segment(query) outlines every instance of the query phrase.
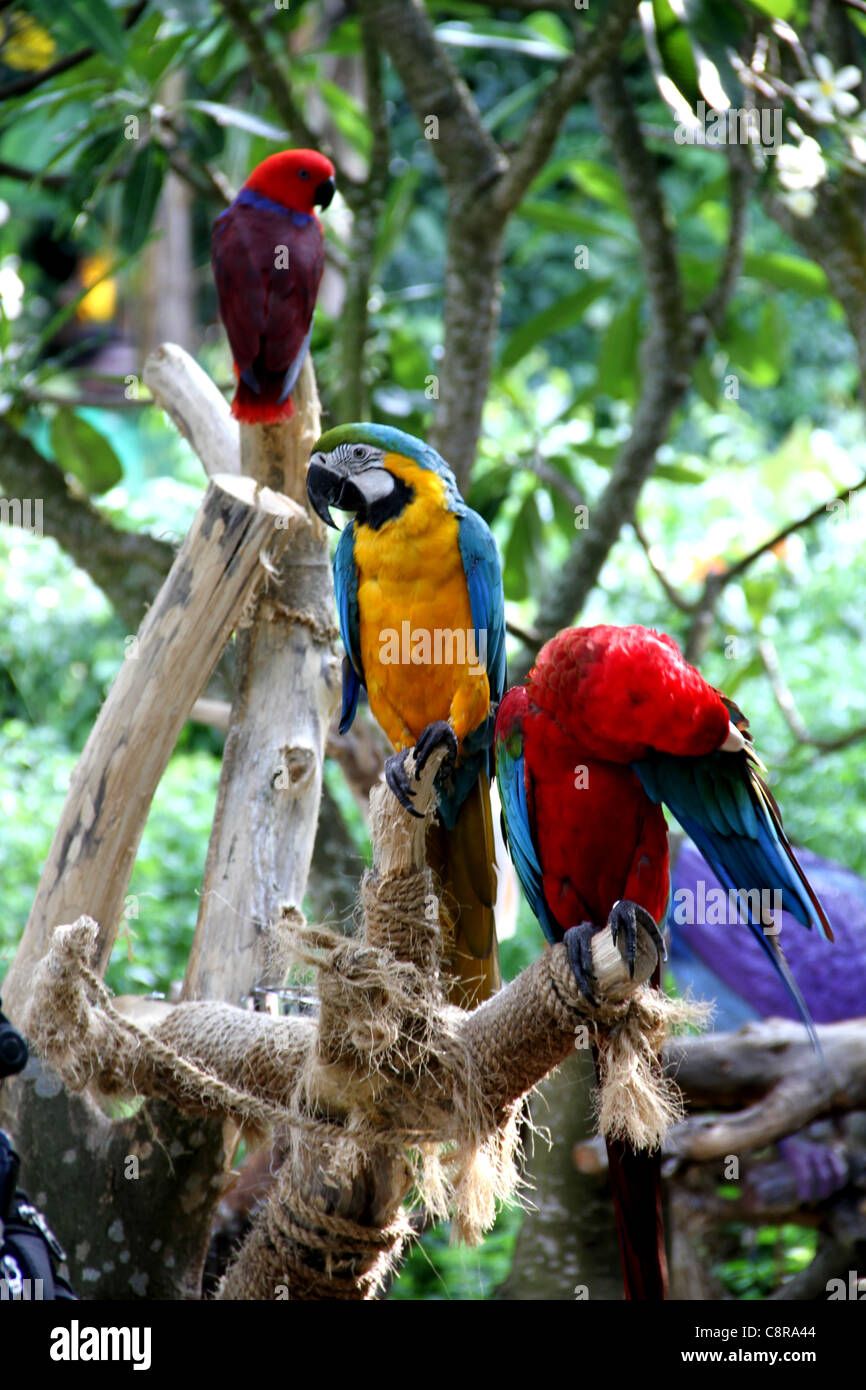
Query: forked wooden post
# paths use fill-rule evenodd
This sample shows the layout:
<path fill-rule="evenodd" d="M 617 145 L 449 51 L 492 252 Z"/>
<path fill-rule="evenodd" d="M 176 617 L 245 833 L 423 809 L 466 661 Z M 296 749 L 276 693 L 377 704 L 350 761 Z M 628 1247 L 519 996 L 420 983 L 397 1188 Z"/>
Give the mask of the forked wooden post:
<path fill-rule="evenodd" d="M 23 1007 L 32 970 L 47 949 L 53 927 L 87 912 L 100 924 L 98 969 L 105 970 L 121 916 L 136 853 L 153 797 L 183 724 L 253 594 L 284 548 L 307 528 L 305 516 L 296 505 L 242 477 L 214 476 L 169 575 L 129 649 L 77 765 L 22 940 L 3 987 L 7 1010 Z"/>
<path fill-rule="evenodd" d="M 183 998 L 224 999 L 236 1003 L 256 984 L 282 984 L 288 961 L 280 924 L 299 920 L 317 829 L 326 738 L 339 697 L 339 676 L 329 555 L 324 525 L 307 509 L 307 527 L 273 573 L 238 636 L 236 689 L 225 747 L 215 817 L 208 852 L 195 937 L 184 984 Z M 241 427 L 242 473 L 306 508 L 306 467 L 321 424 L 313 366 L 307 358 L 294 394 L 295 416 L 283 425 Z"/>

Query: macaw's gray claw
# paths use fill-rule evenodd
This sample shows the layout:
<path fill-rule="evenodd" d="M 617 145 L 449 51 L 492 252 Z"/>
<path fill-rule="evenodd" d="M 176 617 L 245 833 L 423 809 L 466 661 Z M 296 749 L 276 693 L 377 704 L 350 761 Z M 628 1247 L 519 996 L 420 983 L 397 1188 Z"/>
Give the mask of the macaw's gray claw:
<path fill-rule="evenodd" d="M 447 751 L 439 772 L 443 772 L 447 774 L 455 765 L 458 752 L 458 743 L 452 727 L 447 721 L 439 720 L 432 723 L 426 727 L 414 747 L 415 765 L 415 777 L 417 781 L 426 763 L 437 748 L 444 745 Z"/>
<path fill-rule="evenodd" d="M 667 958 L 665 943 L 657 924 L 648 911 L 638 904 L 629 900 L 619 900 L 612 909 L 608 920 L 614 945 L 618 945 L 618 936 L 622 931 L 625 945 L 625 957 L 629 966 L 630 975 L 633 979 L 637 947 L 638 924 L 644 928 L 650 936 L 661 960 Z"/>
<path fill-rule="evenodd" d="M 581 994 L 593 1007 L 598 1007 L 597 1000 L 592 992 L 595 984 L 594 966 L 591 948 L 591 940 L 599 929 L 591 923 L 584 922 L 567 930 L 563 939 L 566 946 L 570 966 Z"/>
<path fill-rule="evenodd" d="M 417 818 L 423 819 L 423 814 L 412 805 L 410 798 L 414 797 L 415 793 L 411 786 L 405 770 L 404 761 L 406 755 L 404 751 L 388 757 L 385 762 L 385 779 L 387 785 L 403 808 Z"/>

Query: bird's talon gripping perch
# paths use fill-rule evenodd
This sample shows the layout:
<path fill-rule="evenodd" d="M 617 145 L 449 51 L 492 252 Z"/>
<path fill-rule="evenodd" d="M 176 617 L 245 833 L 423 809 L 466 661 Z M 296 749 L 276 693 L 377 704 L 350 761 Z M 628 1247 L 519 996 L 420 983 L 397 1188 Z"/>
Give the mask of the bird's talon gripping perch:
<path fill-rule="evenodd" d="M 442 763 L 440 771 L 449 772 L 455 765 L 458 753 L 458 743 L 452 727 L 447 721 L 439 720 L 432 723 L 425 728 L 414 748 L 415 764 L 415 780 L 419 779 L 425 765 L 435 750 L 444 745 L 447 751 Z"/>
<path fill-rule="evenodd" d="M 652 915 L 640 905 L 628 900 L 620 900 L 613 905 L 608 921 L 614 945 L 618 944 L 619 933 L 623 931 L 625 943 L 625 957 L 627 961 L 631 978 L 634 978 L 635 963 L 637 951 L 637 929 L 639 923 L 649 935 L 661 959 L 667 959 L 666 946 L 662 935 Z"/>
<path fill-rule="evenodd" d="M 384 767 L 386 784 L 403 808 L 416 818 L 423 819 L 423 813 L 417 810 L 409 798 L 416 796 L 411 786 L 405 769 L 404 760 L 407 753 L 401 752 L 387 758 Z"/>
<path fill-rule="evenodd" d="M 594 1007 L 599 1006 L 593 992 L 595 979 L 591 943 L 598 929 L 592 923 L 584 922 L 567 930 L 564 934 L 563 940 L 567 950 L 570 967 L 582 996 Z"/>

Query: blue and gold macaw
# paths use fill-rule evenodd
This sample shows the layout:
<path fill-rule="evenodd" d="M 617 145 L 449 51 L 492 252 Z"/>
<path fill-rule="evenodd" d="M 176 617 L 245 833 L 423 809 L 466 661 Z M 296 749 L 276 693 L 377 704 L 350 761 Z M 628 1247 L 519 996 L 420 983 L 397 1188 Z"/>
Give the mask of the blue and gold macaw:
<path fill-rule="evenodd" d="M 397 428 L 372 424 L 349 424 L 329 430 L 315 445 L 306 481 L 310 502 L 320 517 L 333 527 L 329 506 L 356 514 L 341 536 L 333 564 L 340 630 L 345 649 L 341 733 L 352 725 L 361 686 L 366 686 L 371 710 L 398 754 L 386 761 L 386 780 L 405 808 L 415 812 L 401 753 L 413 746 L 420 767 L 443 742 L 449 750 L 437 777 L 440 823 L 428 832 L 427 861 L 441 879 L 447 964 L 454 979 L 451 998 L 466 1008 L 479 1003 L 499 986 L 494 916 L 496 885 L 493 829 L 489 792 L 490 753 L 496 708 L 506 684 L 504 599 L 500 566 L 493 536 L 483 519 L 465 504 L 450 468 L 433 448 Z"/>

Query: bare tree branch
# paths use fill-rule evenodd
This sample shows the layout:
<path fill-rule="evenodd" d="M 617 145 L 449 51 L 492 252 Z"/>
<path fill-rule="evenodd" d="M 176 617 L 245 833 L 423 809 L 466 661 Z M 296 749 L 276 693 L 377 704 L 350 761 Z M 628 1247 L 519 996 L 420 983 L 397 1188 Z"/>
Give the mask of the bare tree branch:
<path fill-rule="evenodd" d="M 831 753 L 840 751 L 866 738 L 866 724 L 855 727 L 844 734 L 830 739 L 818 737 L 810 734 L 800 714 L 792 693 L 784 677 L 775 647 L 767 638 L 758 642 L 758 653 L 770 682 L 774 697 L 789 729 L 799 744 L 812 747 L 823 753 Z"/>
<path fill-rule="evenodd" d="M 857 483 L 840 491 L 832 498 L 820 503 L 807 514 L 788 523 L 740 559 L 721 570 L 707 574 L 702 594 L 688 610 L 695 614 L 685 645 L 685 654 L 688 661 L 696 662 L 705 648 L 720 594 L 727 585 L 746 571 L 762 556 L 771 551 L 788 537 L 829 514 L 836 504 L 844 504 L 849 496 L 866 487 L 866 476 Z"/>
<path fill-rule="evenodd" d="M 363 11 L 370 16 L 401 79 L 408 100 L 429 141 L 449 193 L 448 244 L 445 275 L 444 352 L 439 375 L 439 400 L 430 439 L 450 462 L 461 486 L 466 486 L 471 471 L 491 369 L 493 345 L 499 317 L 502 244 L 505 227 L 536 171 L 548 156 L 567 113 L 600 68 L 620 44 L 635 8 L 633 0 L 613 0 L 582 50 L 566 61 L 531 117 L 517 152 L 508 157 L 488 132 L 473 98 L 436 36 L 433 24 L 421 0 L 363 0 Z"/>
<path fill-rule="evenodd" d="M 493 202 L 505 216 L 513 211 L 520 202 L 531 182 L 549 157 L 567 113 L 585 93 L 593 79 L 618 51 L 637 8 L 637 0 L 613 0 L 598 26 L 560 70 L 556 78 L 539 102 L 516 150 L 510 155 L 507 169 L 493 191 Z M 580 21 L 574 16 L 573 27 L 577 32 Z"/>
<path fill-rule="evenodd" d="M 755 179 L 755 173 L 747 150 L 734 145 L 728 145 L 729 187 L 729 227 L 727 244 L 716 285 L 693 318 L 692 324 L 694 338 L 692 349 L 695 356 L 699 354 L 709 333 L 716 330 L 721 326 L 731 297 L 736 287 L 742 267 L 743 249 L 747 224 L 748 198 Z"/>
<path fill-rule="evenodd" d="M 346 274 L 345 295 L 340 322 L 340 373 L 339 410 L 343 421 L 367 418 L 369 401 L 364 369 L 365 348 L 369 332 L 369 302 L 375 255 L 388 176 L 390 145 L 382 77 L 382 59 L 374 27 L 368 13 L 361 11 L 361 38 L 368 118 L 372 139 L 366 179 L 353 190 L 353 224 Z"/>
<path fill-rule="evenodd" d="M 671 582 L 664 571 L 654 560 L 652 554 L 652 547 L 639 520 L 636 515 L 631 522 L 632 528 L 638 541 L 646 556 L 649 567 L 657 579 L 665 594 L 674 607 L 686 613 L 697 611 L 698 601 L 688 600 Z"/>
<path fill-rule="evenodd" d="M 638 496 L 655 463 L 656 451 L 666 436 L 673 415 L 689 382 L 689 338 L 674 238 L 659 181 L 656 161 L 645 145 L 634 108 L 619 66 L 613 63 L 592 85 L 592 95 L 611 146 L 636 224 L 641 232 L 641 256 L 651 309 L 650 324 L 641 349 L 642 384 L 630 432 L 603 493 L 591 509 L 589 527 L 575 540 L 539 623 L 545 638 L 569 624 L 583 605 L 623 525 L 631 521 Z M 521 652 L 521 671 L 526 667 L 526 654 Z"/>
<path fill-rule="evenodd" d="M 19 165 L 0 160 L 0 178 L 6 178 L 25 183 L 35 182 L 43 187 L 51 189 L 60 189 L 67 185 L 70 176 L 63 174 L 44 172 L 23 167 Z"/>
<path fill-rule="evenodd" d="M 341 192 L 349 206 L 353 208 L 357 185 L 341 167 L 327 141 L 311 129 L 295 99 L 289 78 L 269 50 L 264 30 L 253 17 L 254 11 L 242 0 L 218 0 L 221 7 L 248 51 L 251 67 L 256 77 L 268 92 L 280 117 L 298 146 L 323 149 L 335 166 Z"/>
<path fill-rule="evenodd" d="M 446 183 L 459 193 L 461 200 L 485 187 L 506 168 L 506 160 L 494 139 L 486 129 L 471 94 L 435 35 L 433 24 L 421 0 L 362 0 L 361 8 L 374 26 L 402 81 L 406 97 L 422 129 L 426 129 L 428 118 L 434 117 L 438 124 L 430 145 Z"/>

